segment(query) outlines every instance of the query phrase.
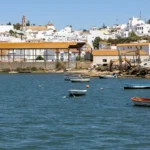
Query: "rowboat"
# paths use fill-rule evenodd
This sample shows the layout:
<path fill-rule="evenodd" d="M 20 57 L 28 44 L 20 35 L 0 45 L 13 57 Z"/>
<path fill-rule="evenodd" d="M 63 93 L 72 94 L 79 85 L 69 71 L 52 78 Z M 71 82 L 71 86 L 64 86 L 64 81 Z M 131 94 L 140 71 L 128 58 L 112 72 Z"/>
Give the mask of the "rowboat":
<path fill-rule="evenodd" d="M 66 81 L 70 81 L 72 79 L 85 78 L 90 78 L 86 75 L 82 74 L 65 74 L 64 77 L 65 82 Z"/>
<path fill-rule="evenodd" d="M 102 79 L 115 79 L 119 77 L 116 75 L 100 75 L 99 78 Z"/>
<path fill-rule="evenodd" d="M 150 99 L 148 98 L 146 98 L 134 97 L 130 99 L 133 101 L 134 105 L 139 106 L 150 106 Z"/>
<path fill-rule="evenodd" d="M 70 89 L 72 90 L 68 90 L 70 96 L 81 96 L 86 94 L 87 90 L 80 90 Z"/>
<path fill-rule="evenodd" d="M 66 81 L 70 81 L 71 79 L 80 78 L 77 76 L 64 76 L 64 80 Z"/>
<path fill-rule="evenodd" d="M 73 78 L 75 79 L 70 79 L 71 82 L 90 82 L 90 78 Z"/>
<path fill-rule="evenodd" d="M 150 89 L 150 84 L 125 84 L 124 89 Z"/>

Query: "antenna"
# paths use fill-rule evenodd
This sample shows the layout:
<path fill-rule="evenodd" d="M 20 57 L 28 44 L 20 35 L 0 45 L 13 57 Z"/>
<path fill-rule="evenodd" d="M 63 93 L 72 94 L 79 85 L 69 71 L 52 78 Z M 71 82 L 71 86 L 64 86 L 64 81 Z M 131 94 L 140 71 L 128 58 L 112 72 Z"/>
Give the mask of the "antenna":
<path fill-rule="evenodd" d="M 116 18 L 116 24 L 118 24 L 118 15 Z"/>
<path fill-rule="evenodd" d="M 142 18 L 142 14 L 140 10 L 140 20 Z"/>

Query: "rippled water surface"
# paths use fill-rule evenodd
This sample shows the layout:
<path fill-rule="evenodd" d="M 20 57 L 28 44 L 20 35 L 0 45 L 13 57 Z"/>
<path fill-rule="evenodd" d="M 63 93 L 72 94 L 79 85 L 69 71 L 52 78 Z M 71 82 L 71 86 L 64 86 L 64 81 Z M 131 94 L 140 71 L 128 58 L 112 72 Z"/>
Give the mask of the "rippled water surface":
<path fill-rule="evenodd" d="M 150 83 L 150 79 L 103 79 L 93 78 L 89 84 L 90 86 L 86 96 L 68 98 L 68 90 L 72 88 L 75 89 L 85 89 L 86 83 L 78 83 L 64 82 L 63 75 L 57 74 L 5 74 L 0 76 L 0 150 L 17 150 L 75 150 L 99 150 L 103 149 L 120 150 L 150 150 L 150 107 L 135 107 L 130 99 L 131 97 L 135 96 L 150 97 L 150 90 L 123 90 L 123 83 Z M 100 90 L 102 88 L 105 90 Z"/>

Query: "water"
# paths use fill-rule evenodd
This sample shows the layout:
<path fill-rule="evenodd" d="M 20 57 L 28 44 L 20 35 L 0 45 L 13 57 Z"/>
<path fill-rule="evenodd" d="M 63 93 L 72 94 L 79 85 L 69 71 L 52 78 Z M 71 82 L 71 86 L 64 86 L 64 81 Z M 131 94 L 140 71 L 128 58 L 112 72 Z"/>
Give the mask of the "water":
<path fill-rule="evenodd" d="M 130 99 L 130 98 L 135 96 L 150 97 L 150 90 L 123 90 L 123 83 L 149 83 L 150 79 L 113 79 L 106 80 L 95 78 L 91 79 L 91 83 L 73 83 L 64 81 L 63 75 L 57 74 L 1 74 L 0 77 L 0 135 L 0 150 L 76 150 L 103 150 L 107 149 L 116 150 L 116 149 L 123 150 L 150 150 L 150 122 L 149 107 L 135 107 Z M 88 89 L 87 95 L 82 97 L 74 97 L 72 98 L 68 97 L 68 89 L 75 88 L 85 89 L 86 84 L 90 84 L 90 89 Z"/>

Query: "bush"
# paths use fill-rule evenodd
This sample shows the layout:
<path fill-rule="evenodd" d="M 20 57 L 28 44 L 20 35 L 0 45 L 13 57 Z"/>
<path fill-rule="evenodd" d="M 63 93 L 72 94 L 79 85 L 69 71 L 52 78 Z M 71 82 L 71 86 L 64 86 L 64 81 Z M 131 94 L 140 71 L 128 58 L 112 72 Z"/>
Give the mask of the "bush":
<path fill-rule="evenodd" d="M 107 67 L 105 66 L 98 66 L 98 68 L 97 66 L 95 70 L 100 71 L 106 71 L 107 69 Z"/>
<path fill-rule="evenodd" d="M 5 72 L 10 72 L 12 70 L 10 68 L 6 68 L 1 71 Z"/>
<path fill-rule="evenodd" d="M 76 61 L 84 61 L 84 57 L 77 56 L 76 59 Z"/>
<path fill-rule="evenodd" d="M 59 70 L 65 70 L 66 68 L 64 64 L 64 63 L 61 62 L 57 62 L 56 65 L 56 69 Z"/>
<path fill-rule="evenodd" d="M 38 60 L 46 60 L 41 56 L 39 56 L 35 59 Z"/>
<path fill-rule="evenodd" d="M 32 71 L 36 71 L 39 70 L 35 67 L 32 67 L 31 69 Z"/>

